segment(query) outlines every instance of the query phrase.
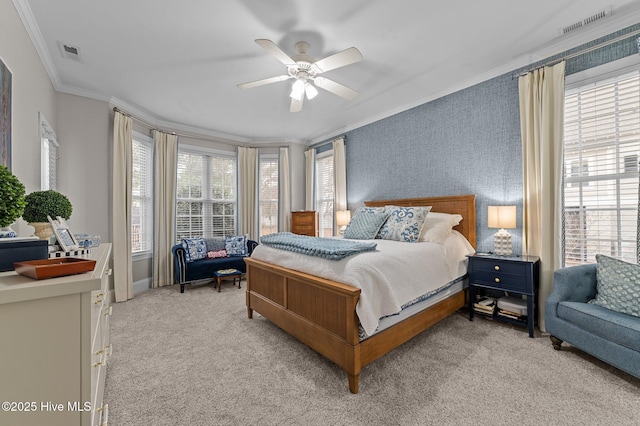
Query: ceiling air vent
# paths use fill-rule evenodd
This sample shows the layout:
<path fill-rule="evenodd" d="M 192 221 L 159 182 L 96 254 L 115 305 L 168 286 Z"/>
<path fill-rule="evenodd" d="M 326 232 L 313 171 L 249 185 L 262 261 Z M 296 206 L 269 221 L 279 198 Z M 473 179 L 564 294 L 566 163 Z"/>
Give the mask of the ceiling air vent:
<path fill-rule="evenodd" d="M 574 31 L 599 20 L 611 15 L 612 11 L 611 7 L 603 10 L 590 16 L 583 19 L 561 29 L 561 34 L 566 34 L 570 32 Z"/>
<path fill-rule="evenodd" d="M 66 59 L 70 59 L 81 63 L 83 62 L 81 55 L 80 48 L 69 44 L 58 41 L 58 44 L 62 57 Z"/>

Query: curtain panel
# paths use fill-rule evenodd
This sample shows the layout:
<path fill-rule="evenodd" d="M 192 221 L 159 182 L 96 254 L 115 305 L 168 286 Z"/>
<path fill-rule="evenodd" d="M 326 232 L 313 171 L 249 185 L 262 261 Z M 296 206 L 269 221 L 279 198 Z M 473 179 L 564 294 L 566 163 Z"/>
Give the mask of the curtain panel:
<path fill-rule="evenodd" d="M 114 115 L 113 138 L 112 209 L 113 272 L 115 299 L 117 303 L 134 298 L 132 275 L 131 242 L 132 172 L 132 118 L 116 111 Z"/>
<path fill-rule="evenodd" d="M 339 211 L 347 210 L 346 172 L 345 146 L 344 142 L 344 138 L 339 138 L 333 141 L 333 158 L 334 180 L 334 200 L 333 225 L 334 235 L 339 235 L 339 227 L 336 222 L 336 212 Z"/>
<path fill-rule="evenodd" d="M 544 302 L 551 291 L 553 284 L 553 272 L 562 266 L 562 182 L 564 107 L 564 78 L 565 62 L 535 70 L 519 78 L 519 93 L 521 132 L 522 138 L 524 198 L 523 207 L 523 253 L 540 257 L 539 316 L 539 328 L 545 332 L 544 318 L 545 310 Z"/>
<path fill-rule="evenodd" d="M 173 284 L 173 264 L 171 250 L 175 238 L 177 159 L 178 136 L 171 134 L 154 130 L 153 134 L 154 140 L 154 235 L 154 246 L 152 288 Z"/>
<path fill-rule="evenodd" d="M 305 158 L 305 210 L 309 211 L 313 211 L 315 208 L 314 204 L 315 204 L 314 200 L 315 182 L 314 183 L 315 175 L 315 157 L 316 151 L 312 148 L 309 149 L 304 152 Z"/>
<path fill-rule="evenodd" d="M 258 204 L 259 184 L 258 180 L 259 170 L 259 162 L 258 149 L 247 147 L 238 147 L 238 180 L 239 204 L 238 208 L 239 226 L 239 233 L 245 235 L 249 235 L 249 238 L 258 241 L 259 237 L 258 216 Z"/>
<path fill-rule="evenodd" d="M 278 222 L 278 228 L 279 232 L 288 232 L 291 228 L 290 220 L 291 214 L 291 195 L 289 153 L 289 147 L 281 147 L 279 150 L 279 162 L 278 166 L 279 178 L 279 204 L 278 213 L 279 217 Z"/>

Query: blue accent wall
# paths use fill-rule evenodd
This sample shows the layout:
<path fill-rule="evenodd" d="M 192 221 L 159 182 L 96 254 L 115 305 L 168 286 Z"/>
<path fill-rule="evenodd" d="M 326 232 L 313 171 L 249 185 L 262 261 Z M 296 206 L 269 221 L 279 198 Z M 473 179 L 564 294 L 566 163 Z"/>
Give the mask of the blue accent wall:
<path fill-rule="evenodd" d="M 476 194 L 477 251 L 489 251 L 493 250 L 493 235 L 497 230 L 487 228 L 487 206 L 492 205 L 517 205 L 517 230 L 512 230 L 514 255 L 522 252 L 522 199 L 523 187 L 518 84 L 517 75 L 525 69 L 506 74 L 348 132 L 346 133 L 347 195 L 349 208 L 354 210 L 368 200 L 471 194 Z M 638 53 L 634 37 L 567 61 L 566 70 L 567 74 L 576 72 Z M 577 51 L 583 48 L 640 28 L 639 24 L 567 52 Z"/>

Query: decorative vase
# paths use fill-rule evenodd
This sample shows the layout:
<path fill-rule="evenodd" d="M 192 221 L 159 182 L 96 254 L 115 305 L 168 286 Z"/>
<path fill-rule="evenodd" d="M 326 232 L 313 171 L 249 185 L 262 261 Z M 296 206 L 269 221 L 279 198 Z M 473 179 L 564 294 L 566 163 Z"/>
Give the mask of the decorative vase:
<path fill-rule="evenodd" d="M 4 227 L 0 228 L 0 238 L 15 238 L 17 237 L 17 233 L 10 227 L 12 226 L 6 226 L 8 227 Z"/>
<path fill-rule="evenodd" d="M 43 240 L 47 240 L 54 235 L 53 230 L 49 222 L 34 222 L 28 224 L 36 229 L 35 230 L 34 235 Z"/>

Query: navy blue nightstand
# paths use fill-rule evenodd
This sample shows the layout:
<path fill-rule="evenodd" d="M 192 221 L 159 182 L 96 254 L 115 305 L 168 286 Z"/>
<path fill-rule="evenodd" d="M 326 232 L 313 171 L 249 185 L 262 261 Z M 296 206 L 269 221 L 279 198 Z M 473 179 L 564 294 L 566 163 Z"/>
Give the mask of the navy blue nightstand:
<path fill-rule="evenodd" d="M 505 292 L 511 295 L 526 295 L 527 310 L 526 321 L 507 317 L 497 314 L 497 309 L 491 316 L 495 319 L 511 323 L 528 326 L 529 337 L 534 337 L 535 304 L 539 281 L 539 256 L 505 256 L 477 254 L 468 257 L 469 291 L 469 320 L 472 321 L 475 314 L 474 307 L 476 288 L 480 288 Z"/>

